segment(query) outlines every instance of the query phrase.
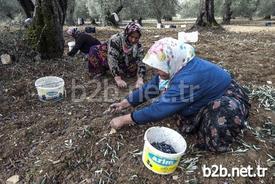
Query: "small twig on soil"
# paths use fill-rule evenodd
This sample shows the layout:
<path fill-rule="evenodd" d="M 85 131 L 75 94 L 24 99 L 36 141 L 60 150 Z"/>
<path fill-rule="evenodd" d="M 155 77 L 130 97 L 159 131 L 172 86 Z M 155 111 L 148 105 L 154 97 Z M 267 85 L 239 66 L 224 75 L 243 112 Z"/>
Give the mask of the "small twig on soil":
<path fill-rule="evenodd" d="M 95 172 L 96 176 L 98 174 L 102 174 L 103 170 L 102 167 L 100 170 L 96 170 Z"/>
<path fill-rule="evenodd" d="M 135 179 L 135 178 L 139 178 L 138 177 L 137 175 L 132 175 L 129 179 L 129 181 L 131 181 Z"/>
<path fill-rule="evenodd" d="M 120 150 L 120 146 L 124 146 L 124 144 L 117 141 L 117 150 L 119 151 Z"/>
<path fill-rule="evenodd" d="M 234 151 L 232 150 L 233 153 L 245 153 L 250 149 L 245 148 L 247 149 L 242 149 L 240 148 Z"/>
<path fill-rule="evenodd" d="M 104 137 L 103 138 L 99 140 L 99 141 L 95 143 L 97 145 L 104 140 L 108 138 Z"/>
<path fill-rule="evenodd" d="M 142 155 L 142 151 L 138 151 L 140 150 L 138 149 L 135 150 L 131 152 L 127 152 L 130 153 L 134 158 L 141 155 Z"/>
<path fill-rule="evenodd" d="M 199 157 L 201 156 L 196 156 L 198 157 L 190 158 L 183 159 L 180 161 L 180 165 L 179 167 L 184 170 L 186 170 L 186 173 L 191 173 L 195 171 L 198 167 L 197 164 L 199 160 Z"/>

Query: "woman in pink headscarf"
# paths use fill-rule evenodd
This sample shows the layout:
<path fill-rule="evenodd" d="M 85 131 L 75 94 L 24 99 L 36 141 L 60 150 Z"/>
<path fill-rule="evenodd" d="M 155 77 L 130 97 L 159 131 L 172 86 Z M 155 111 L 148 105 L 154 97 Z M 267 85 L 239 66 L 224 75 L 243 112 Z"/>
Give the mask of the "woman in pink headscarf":
<path fill-rule="evenodd" d="M 145 64 L 142 61 L 144 54 L 143 48 L 139 41 L 141 34 L 140 25 L 134 22 L 128 24 L 123 32 L 113 35 L 108 41 L 100 45 L 91 48 L 89 54 L 89 72 L 94 76 L 99 76 L 105 73 L 109 68 L 118 86 L 123 88 L 127 86 L 127 85 L 124 79 L 128 77 L 132 77 L 136 76 L 137 80 L 135 86 L 137 88 L 143 85 L 143 78 L 145 74 L 146 70 Z"/>

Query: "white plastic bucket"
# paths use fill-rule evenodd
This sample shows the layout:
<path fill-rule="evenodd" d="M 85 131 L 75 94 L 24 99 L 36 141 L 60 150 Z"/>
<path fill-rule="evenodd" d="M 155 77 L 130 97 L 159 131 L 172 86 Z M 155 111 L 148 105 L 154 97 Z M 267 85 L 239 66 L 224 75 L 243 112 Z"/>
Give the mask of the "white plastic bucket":
<path fill-rule="evenodd" d="M 58 101 L 64 98 L 64 84 L 65 84 L 63 79 L 55 76 L 47 76 L 37 79 L 35 82 L 35 86 L 37 90 L 38 94 L 40 100 L 45 102 L 48 101 Z"/>
<path fill-rule="evenodd" d="M 72 42 L 68 42 L 69 51 L 71 51 L 75 45 L 75 42 L 73 40 Z"/>
<path fill-rule="evenodd" d="M 160 23 L 157 23 L 157 28 L 159 29 L 163 27 L 164 26 Z"/>
<path fill-rule="evenodd" d="M 181 157 L 185 152 L 187 145 L 185 139 L 177 132 L 176 131 L 169 128 L 163 127 L 153 127 L 148 129 L 145 133 L 144 138 L 145 142 L 143 152 L 142 158 L 143 162 L 147 168 L 156 173 L 164 175 L 173 173 L 176 169 L 180 161 Z M 164 142 L 169 145 L 173 147 L 176 152 L 176 153 L 173 154 L 169 153 L 165 153 L 157 149 L 151 145 L 153 142 L 160 143 L 160 142 Z"/>
<path fill-rule="evenodd" d="M 164 25 L 164 28 L 170 28 L 170 25 Z"/>
<path fill-rule="evenodd" d="M 178 32 L 178 40 L 181 40 L 185 42 L 192 42 L 194 43 L 198 41 L 198 35 L 199 35 L 198 31 L 194 31 L 196 32 L 188 32 L 190 33 L 182 32 Z"/>

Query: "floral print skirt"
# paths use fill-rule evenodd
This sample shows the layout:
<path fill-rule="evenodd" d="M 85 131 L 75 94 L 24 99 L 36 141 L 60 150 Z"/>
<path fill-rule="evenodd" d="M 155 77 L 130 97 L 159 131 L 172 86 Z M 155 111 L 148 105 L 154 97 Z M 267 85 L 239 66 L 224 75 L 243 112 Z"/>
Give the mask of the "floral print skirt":
<path fill-rule="evenodd" d="M 94 76 L 105 74 L 108 69 L 109 71 L 109 68 L 107 60 L 107 45 L 105 42 L 104 44 L 92 46 L 90 49 L 89 54 L 88 64 L 89 72 Z"/>
<path fill-rule="evenodd" d="M 230 146 L 241 130 L 245 128 L 245 122 L 248 117 L 250 105 L 249 103 L 249 99 L 244 90 L 244 89 L 233 80 L 223 96 L 211 102 L 206 106 L 199 111 L 196 115 L 189 117 L 184 117 L 180 116 L 178 123 L 181 133 L 197 133 L 199 143 L 196 146 L 200 149 L 207 150 L 215 152 L 225 152 L 230 150 Z"/>
<path fill-rule="evenodd" d="M 107 43 L 104 43 L 104 44 L 92 46 L 90 49 L 89 53 L 88 66 L 90 74 L 94 77 L 100 76 L 105 74 L 109 69 L 109 67 L 107 57 Z M 137 75 L 136 72 L 137 74 L 138 67 L 137 62 L 138 61 L 132 60 L 127 64 L 124 62 L 119 62 L 118 65 L 120 71 L 120 75 L 123 77 L 133 77 Z"/>

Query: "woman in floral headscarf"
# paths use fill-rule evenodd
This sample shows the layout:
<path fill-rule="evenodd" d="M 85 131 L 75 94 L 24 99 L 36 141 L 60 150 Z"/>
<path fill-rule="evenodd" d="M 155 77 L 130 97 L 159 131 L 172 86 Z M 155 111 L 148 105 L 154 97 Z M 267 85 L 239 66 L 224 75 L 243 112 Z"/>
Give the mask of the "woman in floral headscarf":
<path fill-rule="evenodd" d="M 249 107 L 248 98 L 243 90 L 231 77 L 225 70 L 212 63 L 195 56 L 194 48 L 189 45 L 172 38 L 165 38 L 156 42 L 149 50 L 143 61 L 145 63 L 155 69 L 157 74 L 153 79 L 137 90 L 132 93 L 125 99 L 119 103 L 111 104 L 112 111 L 119 111 L 130 106 L 137 106 L 152 98 L 159 96 L 152 104 L 147 107 L 137 110 L 130 114 L 115 118 L 109 123 L 113 128 L 117 129 L 129 124 L 141 125 L 151 122 L 155 122 L 176 114 L 179 119 L 178 124 L 182 133 L 197 133 L 199 140 L 197 147 L 206 150 L 218 152 L 223 152 L 228 151 L 230 146 L 234 139 L 241 131 L 245 126 L 245 122 L 248 116 Z"/>
<path fill-rule="evenodd" d="M 89 59 L 89 72 L 94 76 L 103 75 L 109 68 L 116 82 L 119 87 L 126 87 L 127 85 L 123 78 L 131 77 L 136 76 L 137 78 L 136 86 L 137 88 L 143 85 L 143 78 L 145 74 L 146 70 L 145 64 L 142 61 L 144 54 L 143 48 L 139 41 L 141 34 L 140 25 L 134 22 L 128 24 L 123 32 L 113 35 L 107 42 L 101 45 L 90 48 Z"/>

